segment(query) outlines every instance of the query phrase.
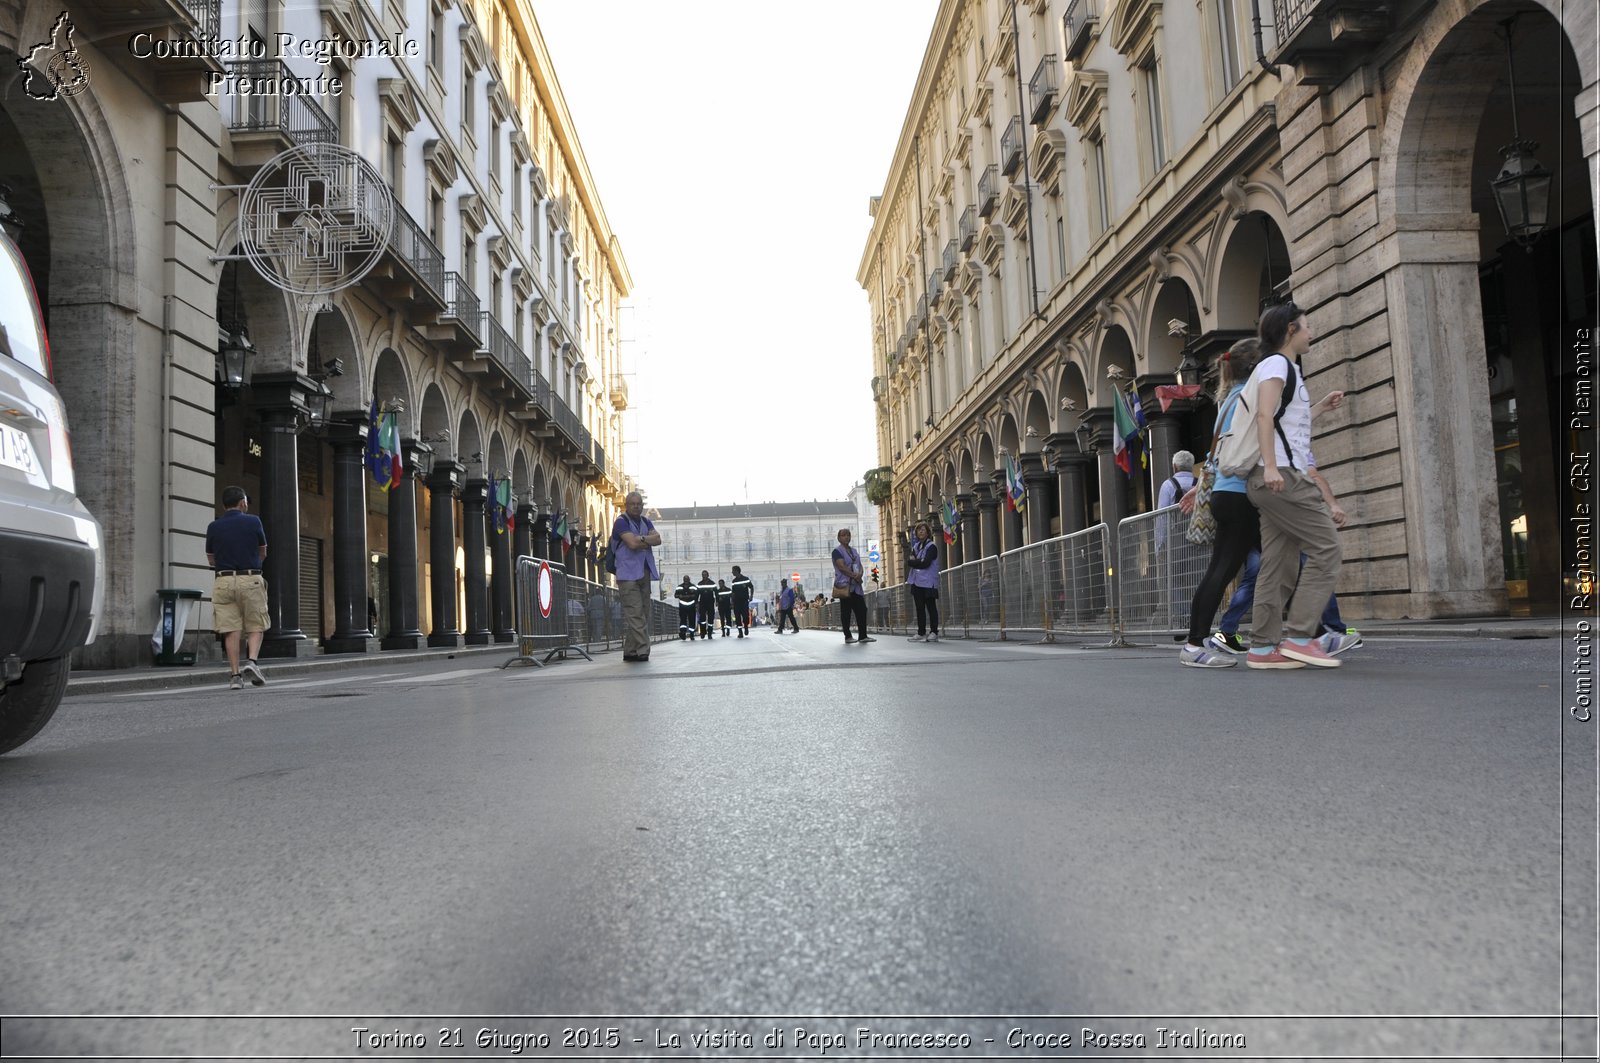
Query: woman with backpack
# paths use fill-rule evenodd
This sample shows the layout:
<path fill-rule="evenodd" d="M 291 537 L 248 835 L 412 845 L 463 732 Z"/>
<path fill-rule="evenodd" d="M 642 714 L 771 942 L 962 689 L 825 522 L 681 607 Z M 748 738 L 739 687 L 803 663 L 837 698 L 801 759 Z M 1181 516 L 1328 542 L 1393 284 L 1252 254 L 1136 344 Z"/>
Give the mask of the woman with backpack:
<path fill-rule="evenodd" d="M 1213 443 L 1201 481 L 1207 476 L 1214 477 L 1209 504 L 1216 526 L 1210 563 L 1192 598 L 1190 627 L 1186 644 L 1180 652 L 1180 662 L 1188 667 L 1227 668 L 1238 663 L 1233 655 L 1212 644 L 1207 636 L 1224 592 L 1252 550 L 1259 550 L 1259 525 L 1257 511 L 1247 496 L 1245 478 L 1223 475 L 1216 465 L 1217 440 L 1227 433 L 1239 408 L 1239 396 L 1262 355 L 1261 342 L 1256 337 L 1239 340 L 1222 356 L 1218 411 Z M 1193 511 L 1198 485 L 1183 495 L 1178 505 L 1186 514 Z"/>

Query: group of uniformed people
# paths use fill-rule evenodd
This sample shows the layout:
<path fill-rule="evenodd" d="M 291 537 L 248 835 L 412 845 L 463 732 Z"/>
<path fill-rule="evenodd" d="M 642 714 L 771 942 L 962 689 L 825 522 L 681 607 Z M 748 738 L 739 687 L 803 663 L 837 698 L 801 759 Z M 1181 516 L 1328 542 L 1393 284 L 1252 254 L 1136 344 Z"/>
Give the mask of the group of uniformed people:
<path fill-rule="evenodd" d="M 751 605 L 754 595 L 753 582 L 741 572 L 740 565 L 732 568 L 733 579 L 730 584 L 722 578 L 712 582 L 708 570 L 703 570 L 699 583 L 692 583 L 690 575 L 685 575 L 674 595 L 679 606 L 679 640 L 708 639 L 713 638 L 713 626 L 719 626 L 722 637 L 728 637 L 734 629 L 740 639 L 749 634 Z"/>

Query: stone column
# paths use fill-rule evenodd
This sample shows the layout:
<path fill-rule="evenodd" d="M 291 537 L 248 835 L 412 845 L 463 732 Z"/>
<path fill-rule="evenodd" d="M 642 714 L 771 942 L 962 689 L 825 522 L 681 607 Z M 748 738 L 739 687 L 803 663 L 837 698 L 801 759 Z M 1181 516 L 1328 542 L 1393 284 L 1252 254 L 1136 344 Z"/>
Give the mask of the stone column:
<path fill-rule="evenodd" d="M 378 642 L 368 625 L 368 563 L 365 484 L 367 471 L 363 461 L 369 425 L 356 413 L 328 426 L 327 437 L 334 451 L 333 541 L 334 630 L 324 642 L 324 653 L 372 653 L 378 651 Z"/>
<path fill-rule="evenodd" d="M 1001 504 L 988 483 L 981 483 L 974 486 L 973 493 L 977 501 L 979 516 L 979 556 L 984 558 L 998 556 L 1000 551 L 999 528 L 999 508 Z"/>
<path fill-rule="evenodd" d="M 462 543 L 465 569 L 465 640 L 467 645 L 487 645 L 492 638 L 489 627 L 485 549 L 485 515 L 488 483 L 486 479 L 476 477 L 466 480 L 462 495 L 463 515 Z"/>
<path fill-rule="evenodd" d="M 454 500 L 460 485 L 464 467 L 450 459 L 436 460 L 428 482 L 430 493 L 430 562 L 431 566 L 432 630 L 426 642 L 431 647 L 461 648 L 463 641 L 457 626 L 454 571 L 455 551 Z"/>
<path fill-rule="evenodd" d="M 997 513 L 999 517 L 1001 536 L 998 552 L 1003 553 L 1022 546 L 1023 516 L 1005 501 L 1008 490 L 1004 471 L 998 470 L 990 477 L 998 505 Z"/>
<path fill-rule="evenodd" d="M 1092 433 L 1092 444 L 1096 458 L 1100 493 L 1100 522 L 1108 525 L 1111 556 L 1104 559 L 1106 566 L 1114 571 L 1120 571 L 1120 558 L 1118 554 L 1117 526 L 1126 514 L 1128 478 L 1116 464 L 1112 440 L 1115 432 L 1114 415 L 1110 407 L 1097 407 L 1088 411 L 1084 419 L 1090 426 Z M 1107 589 L 1108 596 L 1115 607 L 1116 599 L 1116 584 L 1113 576 Z"/>
<path fill-rule="evenodd" d="M 1060 534 L 1069 535 L 1088 527 L 1086 477 L 1090 456 L 1080 452 L 1075 434 L 1055 433 L 1046 437 L 1046 443 L 1054 449 L 1060 518 Z"/>
<path fill-rule="evenodd" d="M 1022 468 L 1021 473 L 1027 490 L 1025 519 L 1027 526 L 1027 543 L 1038 543 L 1050 538 L 1049 524 L 1050 504 L 1055 491 L 1054 477 L 1046 467 L 1042 456 L 1036 453 L 1026 453 L 1021 456 Z"/>
<path fill-rule="evenodd" d="M 268 554 L 262 569 L 267 586 L 270 625 L 260 651 L 262 657 L 295 657 L 316 655 L 319 647 L 300 630 L 300 539 L 298 435 L 306 409 L 305 400 L 317 383 L 296 373 L 276 373 L 256 376 L 250 389 L 263 420 L 263 451 L 261 463 L 261 516 L 268 542 Z"/>
<path fill-rule="evenodd" d="M 431 455 L 431 448 L 414 440 L 404 440 L 403 445 L 405 476 L 389 490 L 387 525 L 389 572 L 388 612 L 390 634 L 382 639 L 381 648 L 387 650 L 420 648 L 423 638 L 419 628 L 419 594 L 415 478 L 420 454 Z"/>
<path fill-rule="evenodd" d="M 513 608 L 515 572 L 515 563 L 512 550 L 513 530 L 496 527 L 491 499 L 491 508 L 486 517 L 485 535 L 489 536 L 493 573 L 491 587 L 491 621 L 493 640 L 497 643 L 512 643 L 516 637 Z"/>
<path fill-rule="evenodd" d="M 537 521 L 537 511 L 533 505 L 527 502 L 523 502 L 518 505 L 516 512 L 516 523 L 512 544 L 514 557 L 533 556 L 534 530 Z"/>

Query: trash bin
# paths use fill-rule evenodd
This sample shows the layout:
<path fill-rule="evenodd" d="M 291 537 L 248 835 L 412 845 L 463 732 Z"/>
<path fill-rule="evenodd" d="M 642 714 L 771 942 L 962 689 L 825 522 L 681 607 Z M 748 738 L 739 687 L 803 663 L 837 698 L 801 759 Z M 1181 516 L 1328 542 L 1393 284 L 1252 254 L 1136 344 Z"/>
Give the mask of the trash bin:
<path fill-rule="evenodd" d="M 202 596 L 199 590 L 166 588 L 158 590 L 161 606 L 158 628 L 151 638 L 155 664 L 163 666 L 193 666 L 197 655 L 191 651 L 187 652 L 179 650 L 185 634 L 190 611 Z"/>

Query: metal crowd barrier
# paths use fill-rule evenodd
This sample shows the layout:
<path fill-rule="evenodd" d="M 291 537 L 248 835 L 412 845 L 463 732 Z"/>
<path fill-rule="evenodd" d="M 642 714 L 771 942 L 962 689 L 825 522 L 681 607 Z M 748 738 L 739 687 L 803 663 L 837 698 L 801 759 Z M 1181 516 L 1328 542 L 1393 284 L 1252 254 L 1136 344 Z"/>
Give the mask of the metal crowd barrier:
<path fill-rule="evenodd" d="M 624 622 L 621 597 L 617 588 L 568 575 L 560 564 L 540 558 L 524 556 L 517 559 L 516 580 L 516 616 L 519 654 L 505 662 L 502 667 L 515 663 L 541 666 L 553 657 L 565 658 L 570 651 L 592 660 L 591 654 L 621 648 L 624 637 Z M 653 599 L 647 602 L 646 627 L 649 640 L 655 642 L 677 636 L 676 604 Z"/>
<path fill-rule="evenodd" d="M 1188 631 L 1192 597 L 1209 564 L 1212 547 L 1191 545 L 1185 537 L 1191 520 L 1174 505 L 1163 509 L 1122 519 L 1118 526 L 1117 577 L 1120 629 L 1124 639 L 1131 635 L 1154 636 Z"/>
<path fill-rule="evenodd" d="M 1175 506 L 1120 521 L 1114 542 L 1110 526 L 1103 524 L 943 570 L 940 576 L 940 610 L 943 635 L 1006 639 L 1014 632 L 1053 641 L 1056 636 L 1105 637 L 1110 644 L 1123 644 L 1129 635 L 1148 637 L 1187 631 L 1193 594 L 1209 562 L 1212 547 L 1191 545 L 1186 538 L 1190 518 Z M 869 629 L 906 634 L 915 629 L 915 608 L 907 585 L 900 584 L 868 592 Z"/>

